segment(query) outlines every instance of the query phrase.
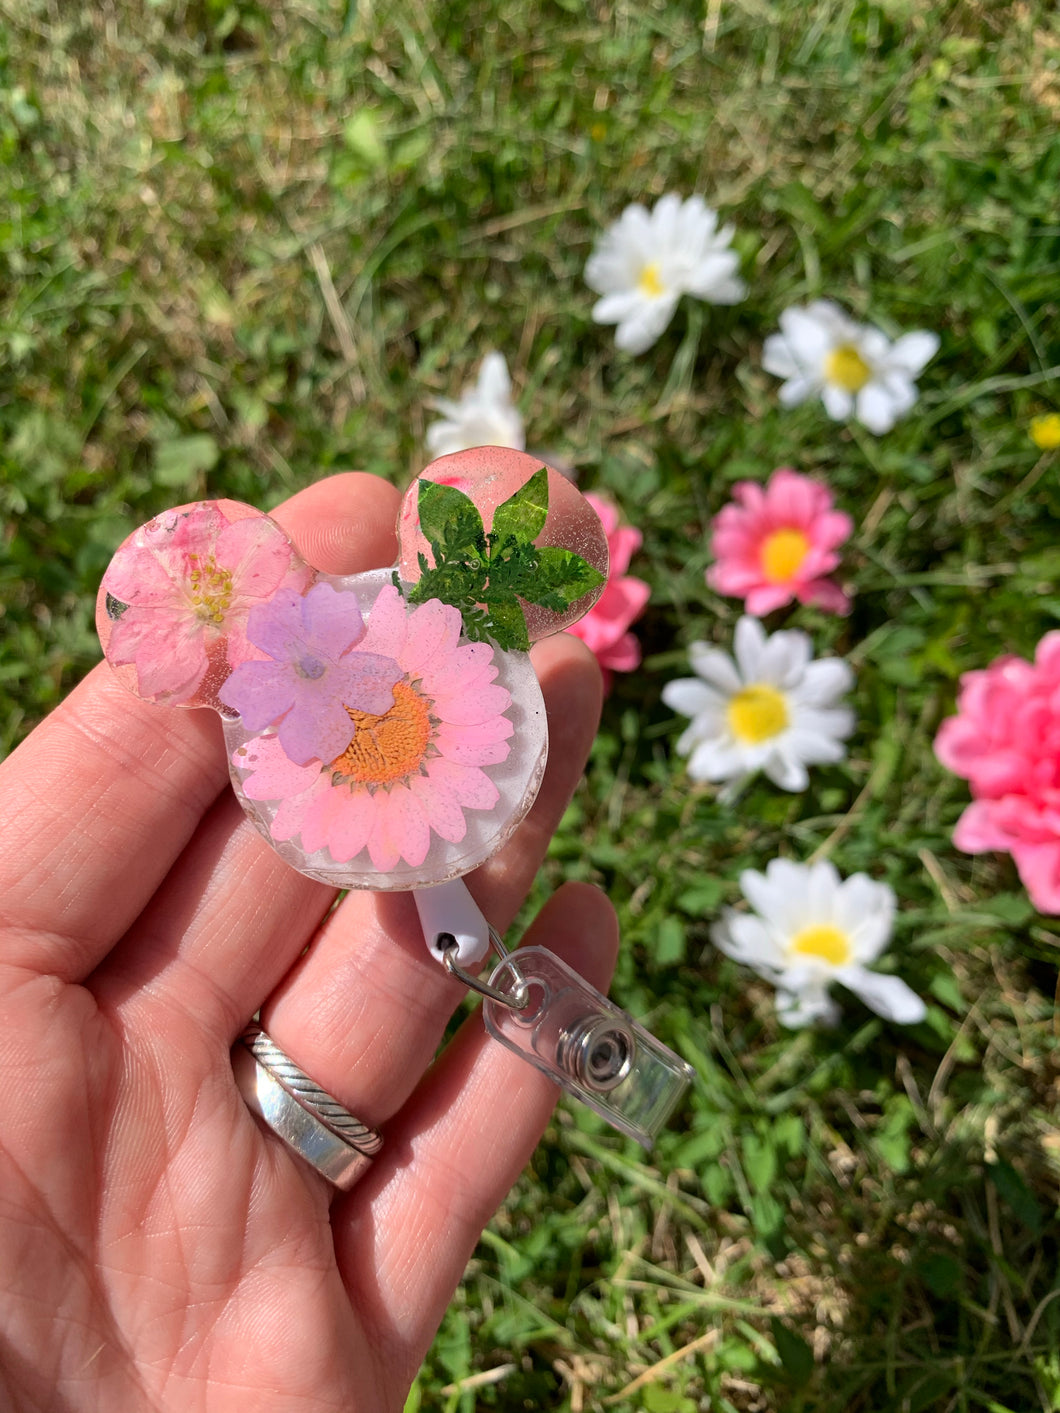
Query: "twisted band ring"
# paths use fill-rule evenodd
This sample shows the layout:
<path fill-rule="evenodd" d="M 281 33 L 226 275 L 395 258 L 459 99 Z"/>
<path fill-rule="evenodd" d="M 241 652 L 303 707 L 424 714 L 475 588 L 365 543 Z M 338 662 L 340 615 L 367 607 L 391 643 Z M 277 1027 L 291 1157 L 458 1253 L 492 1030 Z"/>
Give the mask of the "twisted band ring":
<path fill-rule="evenodd" d="M 348 1191 L 357 1183 L 383 1145 L 381 1136 L 358 1119 L 321 1088 L 278 1047 L 256 1022 L 250 1023 L 245 1030 L 233 1054 L 233 1070 L 241 1094 L 250 1109 L 292 1149 L 337 1188 Z"/>

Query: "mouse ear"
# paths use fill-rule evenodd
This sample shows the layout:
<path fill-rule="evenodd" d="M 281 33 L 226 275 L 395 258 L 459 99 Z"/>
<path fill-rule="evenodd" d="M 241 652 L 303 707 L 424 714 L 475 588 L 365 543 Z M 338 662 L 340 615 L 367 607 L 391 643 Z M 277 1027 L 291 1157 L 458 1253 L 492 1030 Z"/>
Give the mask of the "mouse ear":
<path fill-rule="evenodd" d="M 570 481 L 531 455 L 505 448 L 481 447 L 440 458 L 429 465 L 405 494 L 399 518 L 399 571 L 414 604 L 436 598 L 461 608 L 468 637 L 489 639 L 502 648 L 526 650 L 532 642 L 571 626 L 594 606 L 606 586 L 608 555 L 606 533 L 594 509 Z"/>
<path fill-rule="evenodd" d="M 166 511 L 130 535 L 117 550 L 103 578 L 97 602 L 97 627 L 106 657 L 125 685 L 144 700 L 168 705 L 212 707 L 225 713 L 217 692 L 238 664 L 262 656 L 245 636 L 249 611 L 285 587 L 304 593 L 314 577 L 281 527 L 254 507 L 232 500 L 199 501 Z"/>

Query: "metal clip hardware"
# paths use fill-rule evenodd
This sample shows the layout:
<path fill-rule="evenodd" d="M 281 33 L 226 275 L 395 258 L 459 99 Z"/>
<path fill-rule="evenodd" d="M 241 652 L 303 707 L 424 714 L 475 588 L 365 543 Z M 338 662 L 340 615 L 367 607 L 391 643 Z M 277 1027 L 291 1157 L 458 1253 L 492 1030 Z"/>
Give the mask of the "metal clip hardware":
<path fill-rule="evenodd" d="M 695 1077 L 694 1069 L 546 948 L 531 946 L 503 956 L 488 982 L 474 986 L 484 994 L 483 1015 L 488 1033 L 620 1130 L 649 1149 Z"/>

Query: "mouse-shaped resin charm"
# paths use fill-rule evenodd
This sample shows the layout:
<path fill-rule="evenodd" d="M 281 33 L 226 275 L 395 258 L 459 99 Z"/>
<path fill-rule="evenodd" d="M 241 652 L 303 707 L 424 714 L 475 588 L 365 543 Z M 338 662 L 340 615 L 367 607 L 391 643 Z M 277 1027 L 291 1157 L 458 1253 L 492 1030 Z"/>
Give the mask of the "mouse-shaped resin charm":
<path fill-rule="evenodd" d="M 125 684 L 143 699 L 170 706 L 210 706 L 222 715 L 234 789 L 251 819 L 285 860 L 309 876 L 342 888 L 419 889 L 460 877 L 501 848 L 536 797 L 547 755 L 547 718 L 528 650 L 533 641 L 569 626 L 594 605 L 606 583 L 607 549 L 603 526 L 573 484 L 534 457 L 501 448 L 481 448 L 438 459 L 412 484 L 400 507 L 398 565 L 349 576 L 328 575 L 305 563 L 279 524 L 249 505 L 226 500 L 197 502 L 165 512 L 127 538 L 103 576 L 96 618 L 105 655 Z"/>

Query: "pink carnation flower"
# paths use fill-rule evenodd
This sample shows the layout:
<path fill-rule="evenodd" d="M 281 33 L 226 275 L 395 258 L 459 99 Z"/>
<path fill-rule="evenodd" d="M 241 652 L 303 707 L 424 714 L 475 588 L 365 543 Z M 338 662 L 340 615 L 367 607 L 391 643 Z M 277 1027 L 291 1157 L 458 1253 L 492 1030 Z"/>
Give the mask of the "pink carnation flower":
<path fill-rule="evenodd" d="M 329 763 L 300 766 L 289 760 L 276 736 L 264 736 L 236 750 L 232 763 L 245 775 L 242 789 L 251 800 L 281 800 L 270 827 L 275 840 L 299 839 L 305 854 L 326 848 L 336 863 L 348 862 L 366 848 L 377 871 L 387 874 L 402 860 L 417 868 L 427 856 L 432 832 L 448 842 L 459 843 L 467 832 L 465 810 L 492 810 L 500 793 L 484 768 L 507 760 L 514 725 L 504 714 L 512 702 L 508 690 L 493 684 L 498 672 L 489 643 L 461 643 L 462 621 L 459 611 L 436 600 L 411 609 L 395 587 L 384 586 L 371 610 L 365 636 L 347 656 L 374 652 L 396 660 L 402 675 L 393 687 L 394 706 L 380 715 L 349 709 L 355 732 L 347 749 Z"/>
<path fill-rule="evenodd" d="M 642 613 L 650 595 L 650 587 L 646 582 L 625 573 L 633 555 L 641 546 L 643 537 L 639 530 L 619 524 L 618 512 L 613 505 L 589 491 L 585 497 L 603 524 L 607 539 L 609 554 L 608 580 L 601 597 L 592 609 L 566 630 L 583 640 L 596 657 L 609 684 L 611 672 L 632 672 L 641 662 L 641 651 L 637 639 L 627 628 Z"/>
<path fill-rule="evenodd" d="M 134 664 L 140 697 L 170 705 L 189 703 L 203 687 L 209 669 L 218 684 L 235 665 L 257 654 L 245 637 L 250 608 L 268 599 L 283 584 L 302 591 L 309 573 L 294 557 L 291 543 L 275 523 L 260 514 L 229 521 L 215 503 L 200 502 L 165 513 L 147 524 L 117 551 L 103 579 L 110 629 L 105 654 L 114 665 Z"/>
<path fill-rule="evenodd" d="M 934 747 L 942 764 L 969 782 L 974 801 L 963 813 L 954 833 L 954 845 L 969 853 L 997 850 L 1010 852 L 1033 903 L 1043 913 L 1060 914 L 1060 632 L 1052 632 L 1039 642 L 1033 664 L 1012 655 L 1000 658 L 984 670 L 970 672 L 961 677 L 957 715 L 942 722 Z"/>
<path fill-rule="evenodd" d="M 738 482 L 733 489 L 735 504 L 726 505 L 714 519 L 711 549 L 716 561 L 706 574 L 708 585 L 719 593 L 745 599 L 748 613 L 760 617 L 796 599 L 838 613 L 848 613 L 851 599 L 826 577 L 840 563 L 836 549 L 852 534 L 852 520 L 844 513 L 834 510 L 832 494 L 826 487 L 786 467 L 775 470 L 764 488 L 753 482 Z"/>

